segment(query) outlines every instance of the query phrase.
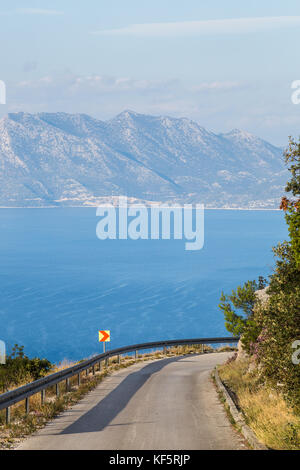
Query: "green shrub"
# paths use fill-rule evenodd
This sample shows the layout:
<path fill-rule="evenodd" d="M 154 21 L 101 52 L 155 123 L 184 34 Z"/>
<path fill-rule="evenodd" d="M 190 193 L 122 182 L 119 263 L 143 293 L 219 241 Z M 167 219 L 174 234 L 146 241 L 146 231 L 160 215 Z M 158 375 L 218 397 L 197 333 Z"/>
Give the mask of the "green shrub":
<path fill-rule="evenodd" d="M 288 181 L 285 189 L 292 194 L 292 199 L 282 198 L 281 207 L 286 213 L 286 219 L 288 226 L 293 254 L 297 269 L 300 270 L 300 139 L 298 143 L 290 137 L 289 146 L 285 153 L 285 160 L 288 165 L 288 169 L 291 175 L 291 179 Z"/>
<path fill-rule="evenodd" d="M 242 286 L 238 286 L 236 290 L 232 290 L 231 295 L 225 295 L 222 291 L 219 307 L 222 311 L 224 315 L 226 329 L 235 336 L 242 336 L 242 340 L 244 348 L 247 352 L 250 352 L 252 343 L 255 342 L 260 332 L 259 326 L 257 324 L 254 313 L 254 308 L 256 300 L 255 292 L 259 289 L 263 289 L 266 283 L 264 278 L 260 277 L 258 283 L 255 281 L 248 281 Z"/>
<path fill-rule="evenodd" d="M 0 388 L 3 392 L 13 387 L 36 380 L 46 375 L 53 367 L 50 361 L 46 359 L 35 358 L 29 359 L 24 353 L 24 347 L 16 344 L 12 349 L 11 354 L 7 356 L 6 363 L 0 367 Z"/>
<path fill-rule="evenodd" d="M 258 360 L 264 372 L 266 379 L 271 382 L 273 387 L 280 387 L 285 395 L 288 402 L 300 412 L 300 365 L 292 363 L 292 356 L 293 352 L 292 343 L 300 337 L 300 285 L 293 292 L 287 293 L 283 291 L 279 293 L 271 295 L 269 301 L 258 308 L 258 314 L 263 340 L 256 344 L 255 352 Z"/>

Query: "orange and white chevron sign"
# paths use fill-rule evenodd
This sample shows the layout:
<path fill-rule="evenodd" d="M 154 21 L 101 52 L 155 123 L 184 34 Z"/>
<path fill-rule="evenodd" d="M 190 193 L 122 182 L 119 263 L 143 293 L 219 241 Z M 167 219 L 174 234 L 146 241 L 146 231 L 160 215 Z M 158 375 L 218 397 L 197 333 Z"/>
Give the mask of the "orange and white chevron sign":
<path fill-rule="evenodd" d="M 110 340 L 110 330 L 99 330 L 99 342 L 109 342 Z"/>

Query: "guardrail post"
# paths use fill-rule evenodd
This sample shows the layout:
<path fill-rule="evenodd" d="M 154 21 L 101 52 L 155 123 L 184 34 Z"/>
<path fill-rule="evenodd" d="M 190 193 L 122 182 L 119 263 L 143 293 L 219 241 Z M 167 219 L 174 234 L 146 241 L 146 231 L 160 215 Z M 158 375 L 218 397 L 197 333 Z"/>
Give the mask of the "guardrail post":
<path fill-rule="evenodd" d="M 120 366 L 121 362 L 121 355 L 118 355 L 118 363 Z"/>
<path fill-rule="evenodd" d="M 204 344 L 201 344 L 201 352 L 203 355 L 204 351 Z"/>
<path fill-rule="evenodd" d="M 139 351 L 135 350 L 135 361 L 137 361 L 138 357 L 138 352 Z"/>
<path fill-rule="evenodd" d="M 6 424 L 9 424 L 11 419 L 10 407 L 6 408 Z"/>
<path fill-rule="evenodd" d="M 81 382 L 81 376 L 79 371 L 77 378 L 78 386 L 80 386 Z"/>
<path fill-rule="evenodd" d="M 99 361 L 98 365 L 99 363 L 99 368 L 98 369 L 100 373 L 101 371 L 101 361 Z"/>
<path fill-rule="evenodd" d="M 108 367 L 109 363 L 109 359 L 110 358 L 106 357 L 105 362 L 105 367 Z"/>
<path fill-rule="evenodd" d="M 92 368 L 92 374 L 95 375 L 95 365 L 93 365 Z"/>
<path fill-rule="evenodd" d="M 165 345 L 163 348 L 163 354 L 166 355 L 167 351 L 167 349 Z"/>
<path fill-rule="evenodd" d="M 25 400 L 25 413 L 28 414 L 29 414 L 29 398 L 28 396 Z"/>
<path fill-rule="evenodd" d="M 69 378 L 67 378 L 66 381 L 66 392 L 68 392 L 70 387 Z"/>
<path fill-rule="evenodd" d="M 44 388 L 42 391 L 41 389 L 41 405 L 44 405 L 45 399 L 45 392 L 46 392 Z"/>
<path fill-rule="evenodd" d="M 60 392 L 59 383 L 57 383 L 56 386 L 56 396 L 59 397 L 60 396 Z"/>
<path fill-rule="evenodd" d="M 86 371 L 86 376 L 90 375 L 89 374 L 89 368 L 87 368 Z"/>

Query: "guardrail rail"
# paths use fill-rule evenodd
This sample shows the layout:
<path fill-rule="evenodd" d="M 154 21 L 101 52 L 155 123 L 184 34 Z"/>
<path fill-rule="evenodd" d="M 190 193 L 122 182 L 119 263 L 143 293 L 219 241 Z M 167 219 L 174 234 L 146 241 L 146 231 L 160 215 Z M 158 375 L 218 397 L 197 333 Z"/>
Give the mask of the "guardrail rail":
<path fill-rule="evenodd" d="M 202 344 L 224 344 L 237 343 L 240 337 L 218 337 L 214 338 L 198 338 L 190 339 L 170 340 L 137 344 L 111 350 L 101 354 L 94 356 L 75 365 L 32 382 L 10 391 L 0 394 L 0 410 L 6 409 L 6 423 L 10 423 L 10 407 L 19 402 L 25 400 L 25 412 L 29 414 L 29 397 L 41 391 L 41 402 L 44 403 L 45 397 L 45 392 L 48 387 L 56 385 L 56 394 L 58 397 L 60 393 L 59 382 L 66 381 L 66 391 L 70 389 L 69 379 L 77 374 L 78 380 L 78 385 L 80 385 L 81 377 L 81 373 L 85 371 L 87 375 L 91 368 L 94 375 L 97 363 L 100 371 L 101 369 L 101 362 L 105 361 L 106 367 L 110 357 L 117 356 L 120 364 L 122 354 L 134 352 L 137 359 L 137 352 L 141 350 L 151 350 L 161 348 L 166 352 L 166 349 L 171 346 L 178 346 Z"/>

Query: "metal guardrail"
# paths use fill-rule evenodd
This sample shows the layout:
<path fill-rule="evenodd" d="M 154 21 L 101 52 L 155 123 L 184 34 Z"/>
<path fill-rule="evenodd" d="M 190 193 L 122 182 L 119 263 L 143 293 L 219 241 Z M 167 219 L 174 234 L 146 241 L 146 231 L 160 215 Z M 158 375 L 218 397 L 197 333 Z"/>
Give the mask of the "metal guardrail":
<path fill-rule="evenodd" d="M 83 361 L 75 365 L 32 382 L 13 390 L 7 392 L 0 395 L 0 410 L 6 409 L 6 422 L 10 423 L 10 407 L 16 403 L 25 400 L 25 411 L 29 414 L 29 397 L 41 391 L 41 400 L 43 405 L 45 398 L 45 392 L 47 388 L 56 385 L 56 396 L 60 395 L 59 383 L 66 380 L 66 391 L 69 391 L 69 379 L 77 374 L 78 377 L 78 384 L 80 386 L 81 374 L 85 370 L 87 375 L 91 367 L 94 375 L 95 373 L 95 365 L 99 365 L 99 370 L 101 370 L 101 362 L 104 361 L 107 367 L 108 363 L 108 359 L 114 356 L 118 356 L 119 364 L 121 359 L 121 355 L 126 353 L 135 352 L 135 358 L 137 358 L 137 351 L 161 348 L 163 347 L 165 352 L 167 347 L 174 346 L 192 345 L 199 344 L 221 344 L 234 343 L 238 342 L 239 337 L 218 337 L 214 338 L 198 338 L 190 339 L 170 340 L 137 344 L 111 350 Z"/>

